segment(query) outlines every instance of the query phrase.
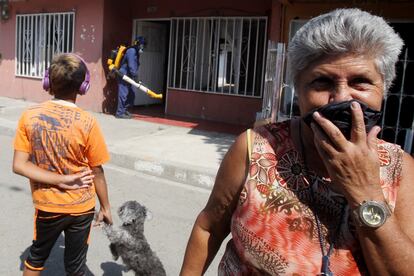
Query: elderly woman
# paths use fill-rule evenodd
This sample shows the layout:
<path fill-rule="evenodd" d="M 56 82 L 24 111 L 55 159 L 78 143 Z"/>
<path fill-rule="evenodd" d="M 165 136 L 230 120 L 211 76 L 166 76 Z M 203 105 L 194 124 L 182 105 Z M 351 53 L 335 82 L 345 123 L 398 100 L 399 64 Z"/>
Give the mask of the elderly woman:
<path fill-rule="evenodd" d="M 307 113 L 328 104 L 354 100 L 349 111 L 352 119 L 348 138 L 338 127 L 319 112 L 313 112 L 310 127 L 301 118 L 256 128 L 239 136 L 226 155 L 219 170 L 214 188 L 206 206 L 198 216 L 188 243 L 181 275 L 200 275 L 206 270 L 226 236 L 231 232 L 232 236 L 219 266 L 219 275 L 408 275 L 412 275 L 414 270 L 414 160 L 396 145 L 377 139 L 380 128 L 376 125 L 366 132 L 361 102 L 373 110 L 380 110 L 383 97 L 395 76 L 395 64 L 402 47 L 402 40 L 383 19 L 357 9 L 339 9 L 312 19 L 297 32 L 289 47 L 289 60 L 302 116 Z"/>

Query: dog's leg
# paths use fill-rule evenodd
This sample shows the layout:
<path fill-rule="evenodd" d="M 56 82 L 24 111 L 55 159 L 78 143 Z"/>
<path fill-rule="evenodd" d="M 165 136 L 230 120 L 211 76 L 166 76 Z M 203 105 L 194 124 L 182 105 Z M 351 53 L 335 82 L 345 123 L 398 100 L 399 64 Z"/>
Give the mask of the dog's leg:
<path fill-rule="evenodd" d="M 104 229 L 105 232 L 110 242 L 109 248 L 113 256 L 113 259 L 116 260 L 119 258 L 119 253 L 117 249 L 117 248 L 122 241 L 122 234 L 120 231 L 120 229 L 114 230 L 113 226 L 106 226 Z"/>
<path fill-rule="evenodd" d="M 109 226 L 105 228 L 105 232 L 107 236 L 111 243 L 117 244 L 122 243 L 122 242 L 124 239 L 124 234 L 122 229 L 114 229 L 113 226 Z"/>

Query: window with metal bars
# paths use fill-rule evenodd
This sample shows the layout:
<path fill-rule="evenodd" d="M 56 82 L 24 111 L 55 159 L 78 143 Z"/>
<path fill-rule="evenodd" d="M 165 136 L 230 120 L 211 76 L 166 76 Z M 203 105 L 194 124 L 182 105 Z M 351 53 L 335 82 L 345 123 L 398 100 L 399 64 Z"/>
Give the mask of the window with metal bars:
<path fill-rule="evenodd" d="M 16 45 L 15 72 L 16 76 L 32 77 L 39 78 L 43 77 L 44 71 L 49 65 L 54 55 L 58 53 L 69 52 L 73 52 L 74 38 L 74 12 L 64 12 L 62 13 L 51 13 L 33 14 L 17 15 L 16 22 Z"/>
<path fill-rule="evenodd" d="M 389 92 L 384 98 L 383 109 L 384 113 L 381 123 L 382 130 L 380 137 L 387 141 L 399 144 L 407 152 L 414 154 L 414 79 L 411 77 L 414 71 L 414 58 L 413 51 L 414 47 L 413 30 L 414 22 L 391 22 L 390 24 L 401 37 L 404 41 L 405 45 L 403 50 L 396 65 L 396 70 L 397 76 L 392 87 L 390 88 Z"/>
<path fill-rule="evenodd" d="M 266 17 L 208 17 L 206 18 L 173 18 L 171 21 L 169 65 L 169 87 L 177 89 L 252 97 L 262 97 L 266 46 L 267 21 Z"/>

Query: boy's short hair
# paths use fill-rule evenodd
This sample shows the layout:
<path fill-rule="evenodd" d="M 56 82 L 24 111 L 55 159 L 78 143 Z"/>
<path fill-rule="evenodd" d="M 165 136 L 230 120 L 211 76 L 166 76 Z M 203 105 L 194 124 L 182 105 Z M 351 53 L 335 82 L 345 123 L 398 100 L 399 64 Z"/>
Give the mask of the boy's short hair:
<path fill-rule="evenodd" d="M 85 78 L 86 71 L 87 69 L 84 63 L 75 55 L 64 53 L 66 54 L 59 54 L 54 57 L 49 68 L 50 88 L 50 94 L 57 96 L 63 96 L 78 91 Z"/>

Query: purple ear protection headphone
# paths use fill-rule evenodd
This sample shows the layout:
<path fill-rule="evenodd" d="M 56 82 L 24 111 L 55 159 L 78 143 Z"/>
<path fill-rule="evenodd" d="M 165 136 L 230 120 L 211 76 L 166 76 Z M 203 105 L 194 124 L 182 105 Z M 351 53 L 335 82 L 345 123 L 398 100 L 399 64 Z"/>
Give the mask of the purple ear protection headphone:
<path fill-rule="evenodd" d="M 73 53 L 70 53 L 70 55 L 72 55 L 78 58 L 84 65 L 86 69 L 84 81 L 82 83 L 79 88 L 79 94 L 84 95 L 89 90 L 90 86 L 90 75 L 89 71 L 85 62 L 80 56 Z M 45 70 L 44 76 L 42 81 L 42 85 L 44 90 L 49 91 L 50 87 L 51 87 L 50 83 L 49 72 L 49 68 Z"/>

